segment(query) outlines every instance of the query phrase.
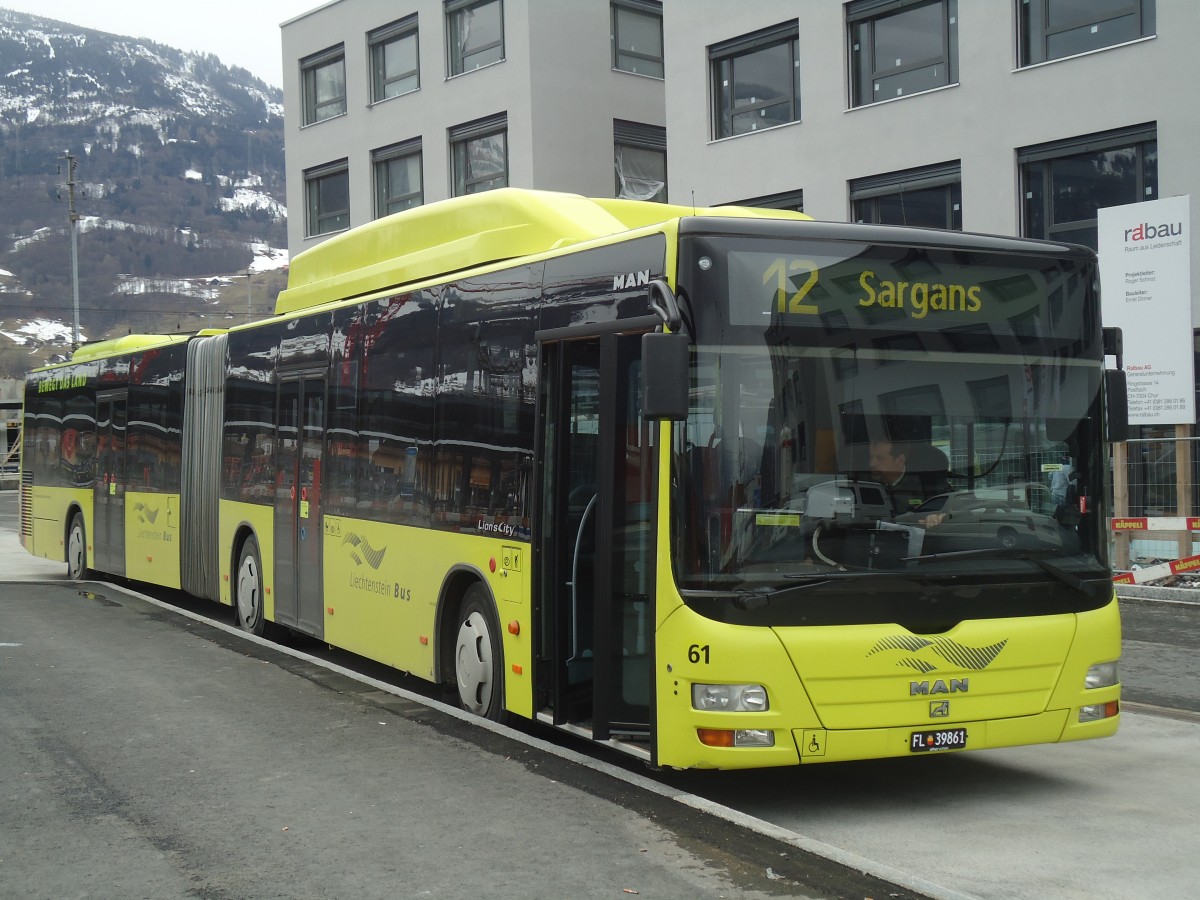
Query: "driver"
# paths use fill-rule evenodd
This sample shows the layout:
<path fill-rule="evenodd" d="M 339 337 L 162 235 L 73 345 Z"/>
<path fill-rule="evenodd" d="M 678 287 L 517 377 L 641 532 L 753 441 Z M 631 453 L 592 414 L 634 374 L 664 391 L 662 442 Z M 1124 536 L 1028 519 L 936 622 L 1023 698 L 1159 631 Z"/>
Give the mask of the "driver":
<path fill-rule="evenodd" d="M 947 475 L 948 465 L 944 453 L 929 444 L 898 443 L 886 440 L 875 440 L 870 445 L 869 463 L 872 476 L 886 488 L 892 508 L 893 515 L 910 511 L 932 497 L 951 491 Z M 931 526 L 937 522 L 926 522 Z"/>

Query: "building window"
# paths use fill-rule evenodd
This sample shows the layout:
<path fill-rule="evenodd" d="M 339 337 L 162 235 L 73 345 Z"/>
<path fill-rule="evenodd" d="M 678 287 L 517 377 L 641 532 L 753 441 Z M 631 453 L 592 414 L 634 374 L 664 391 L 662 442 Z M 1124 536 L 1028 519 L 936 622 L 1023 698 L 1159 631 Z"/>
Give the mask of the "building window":
<path fill-rule="evenodd" d="M 798 121 L 800 115 L 800 75 L 798 55 L 798 23 L 791 22 L 709 47 L 713 84 L 714 112 L 713 137 L 722 138 Z"/>
<path fill-rule="evenodd" d="M 666 128 L 614 119 L 614 154 L 616 178 L 616 197 L 626 199 L 666 202 L 666 161 Z"/>
<path fill-rule="evenodd" d="M 375 191 L 375 208 L 374 213 L 376 218 L 422 205 L 423 201 L 422 160 L 422 144 L 419 138 L 375 151 L 372 155 Z"/>
<path fill-rule="evenodd" d="M 1024 204 L 1022 229 L 1025 236 L 1084 244 L 1096 250 L 1098 238 L 1097 209 L 1158 199 L 1156 124 L 1151 123 L 1130 129 L 1102 133 L 1017 150 Z"/>
<path fill-rule="evenodd" d="M 662 27 L 662 4 L 657 0 L 611 0 L 613 69 L 660 78 L 664 78 L 663 34 Z"/>
<path fill-rule="evenodd" d="M 417 18 L 415 14 L 371 32 L 368 36 L 372 84 L 372 102 L 377 102 L 416 90 L 420 87 Z"/>
<path fill-rule="evenodd" d="M 314 169 L 306 170 L 304 174 L 306 201 L 306 236 L 311 237 L 330 233 L 346 229 L 350 227 L 348 161 L 344 159 Z"/>
<path fill-rule="evenodd" d="M 957 0 L 861 0 L 846 6 L 850 48 L 852 106 L 860 106 L 957 83 Z"/>
<path fill-rule="evenodd" d="M 346 114 L 346 90 L 344 49 L 342 45 L 329 49 L 301 60 L 302 87 L 304 108 L 304 124 L 309 125 L 336 116 Z"/>
<path fill-rule="evenodd" d="M 454 76 L 504 60 L 503 0 L 447 0 L 446 5 L 449 75 Z"/>
<path fill-rule="evenodd" d="M 758 208 L 784 210 L 803 212 L 804 203 L 802 190 L 794 190 L 745 199 L 724 205 L 740 206 Z"/>
<path fill-rule="evenodd" d="M 455 127 L 449 131 L 452 167 L 454 196 L 476 193 L 507 186 L 508 182 L 507 151 L 507 113 L 497 115 Z"/>
<path fill-rule="evenodd" d="M 902 225 L 962 230 L 961 193 L 961 167 L 958 161 L 868 177 L 849 182 L 853 219 L 858 222 L 892 225 Z"/>
<path fill-rule="evenodd" d="M 1156 31 L 1155 0 L 1018 0 L 1020 65 L 1026 66 L 1092 51 L 1153 35 Z"/>

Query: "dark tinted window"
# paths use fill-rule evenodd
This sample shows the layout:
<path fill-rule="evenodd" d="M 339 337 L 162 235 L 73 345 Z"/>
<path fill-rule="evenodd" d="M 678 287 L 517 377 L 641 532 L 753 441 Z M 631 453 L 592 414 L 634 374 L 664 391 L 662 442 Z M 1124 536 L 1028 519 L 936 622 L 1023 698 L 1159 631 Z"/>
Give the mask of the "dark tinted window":
<path fill-rule="evenodd" d="M 419 291 L 376 302 L 355 310 L 346 330 L 346 361 L 357 355 L 361 360 L 357 374 L 359 431 L 352 445 L 350 435 L 331 434 L 331 439 L 355 448 L 350 456 L 336 450 L 339 484 L 354 480 L 358 515 L 403 524 L 430 525 L 430 502 L 434 441 L 434 362 L 437 343 L 437 310 L 431 294 Z M 349 412 L 345 361 L 334 378 L 338 386 L 336 415 L 340 418 Z"/>
<path fill-rule="evenodd" d="M 182 449 L 181 428 L 183 397 L 183 372 L 188 345 L 182 343 L 150 351 L 132 358 L 128 396 L 127 471 L 128 485 L 131 490 L 165 493 L 178 493 L 180 489 L 180 470 Z"/>
<path fill-rule="evenodd" d="M 274 426 L 276 393 L 274 371 L 280 336 L 276 325 L 229 334 L 229 366 L 226 390 L 222 469 L 222 495 L 225 499 L 267 503 L 272 501 L 274 494 Z"/>
<path fill-rule="evenodd" d="M 1021 65 L 1029 65 L 1087 52 L 1153 35 L 1156 29 L 1155 0 L 1019 0 L 1018 7 L 1019 12 Z"/>
<path fill-rule="evenodd" d="M 531 471 L 536 390 L 536 345 L 533 337 L 537 324 L 536 303 L 541 287 L 541 267 L 523 267 L 449 286 L 442 295 L 442 321 L 437 377 L 437 448 L 434 492 L 435 516 L 452 529 L 528 536 L 527 484 Z"/>

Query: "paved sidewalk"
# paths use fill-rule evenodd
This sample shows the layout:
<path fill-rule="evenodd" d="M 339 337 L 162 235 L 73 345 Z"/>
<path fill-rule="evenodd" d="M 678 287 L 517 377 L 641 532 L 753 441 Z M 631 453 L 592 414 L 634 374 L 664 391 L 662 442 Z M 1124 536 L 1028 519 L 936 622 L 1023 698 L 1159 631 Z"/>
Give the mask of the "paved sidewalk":
<path fill-rule="evenodd" d="M 15 532 L 0 529 L 0 582 L 16 582 L 67 581 L 66 562 L 56 562 L 32 556 L 21 545 Z"/>

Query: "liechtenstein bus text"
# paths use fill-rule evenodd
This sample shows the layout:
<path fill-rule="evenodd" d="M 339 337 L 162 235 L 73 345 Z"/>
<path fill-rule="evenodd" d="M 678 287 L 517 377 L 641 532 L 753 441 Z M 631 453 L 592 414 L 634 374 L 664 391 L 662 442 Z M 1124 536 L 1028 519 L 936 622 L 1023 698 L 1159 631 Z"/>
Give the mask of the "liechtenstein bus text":
<path fill-rule="evenodd" d="M 137 335 L 80 348 L 70 361 L 31 372 L 25 396 L 20 538 L 31 554 L 65 561 L 75 579 L 96 572 L 172 587 L 231 606 L 245 630 L 291 629 L 449 687 L 465 709 L 496 720 L 512 714 L 591 737 L 664 767 L 741 768 L 958 751 L 1109 736 L 1119 725 L 1119 623 L 1107 553 L 1106 387 L 1095 256 L 1083 248 L 948 232 L 812 222 L 799 214 L 737 208 L 700 209 L 507 189 L 418 207 L 335 236 L 295 257 L 273 318 L 188 336 Z"/>

